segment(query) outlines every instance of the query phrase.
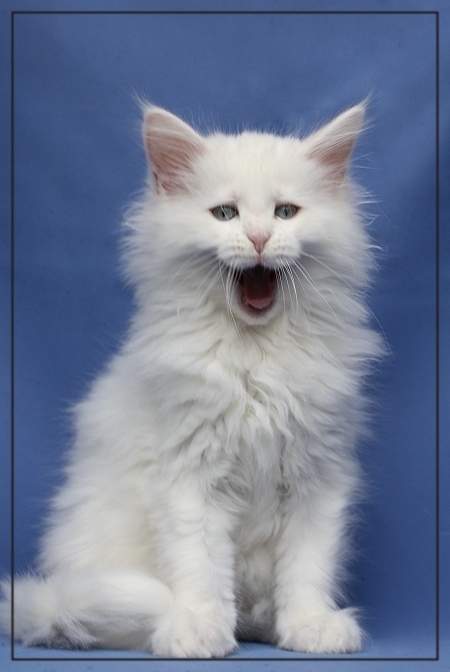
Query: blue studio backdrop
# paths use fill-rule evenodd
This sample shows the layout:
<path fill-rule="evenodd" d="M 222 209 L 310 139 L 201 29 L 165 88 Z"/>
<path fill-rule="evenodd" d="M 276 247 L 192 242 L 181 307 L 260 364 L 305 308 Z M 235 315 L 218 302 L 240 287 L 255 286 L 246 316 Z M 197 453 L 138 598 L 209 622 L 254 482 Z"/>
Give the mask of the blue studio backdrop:
<path fill-rule="evenodd" d="M 133 194 L 143 185 L 146 169 L 136 94 L 168 109 L 205 131 L 216 128 L 235 133 L 245 127 L 280 132 L 305 131 L 370 95 L 370 126 L 355 151 L 353 176 L 375 197 L 367 211 L 373 220 L 369 230 L 378 246 L 380 271 L 367 302 L 383 329 L 392 353 L 374 381 L 377 406 L 373 439 L 361 448 L 361 459 L 368 483 L 368 500 L 362 505 L 356 545 L 360 552 L 354 564 L 349 597 L 362 608 L 370 640 L 361 659 L 433 659 L 436 655 L 436 240 L 436 106 L 437 102 L 436 17 L 430 2 L 414 3 L 423 13 L 389 12 L 409 8 L 381 2 L 359 3 L 358 9 L 388 10 L 378 12 L 208 13 L 16 13 L 14 20 L 14 536 L 16 573 L 32 568 L 49 496 L 61 480 L 61 469 L 70 437 L 68 407 L 85 393 L 89 383 L 120 344 L 132 311 L 132 297 L 122 280 L 118 264 L 121 218 Z M 59 652 L 15 646 L 16 658 L 101 657 L 142 658 L 137 652 Z M 266 646 L 246 643 L 233 658 L 308 658 Z M 98 2 L 90 9 L 117 10 L 188 9 L 183 4 Z M 313 3 L 250 3 L 237 9 L 314 10 Z M 9 528 L 4 521 L 0 546 L 1 571 L 10 571 Z M 220 9 L 216 6 L 193 5 L 189 9 Z M 70 9 L 48 2 L 44 9 Z M 84 9 L 74 1 L 72 9 Z"/>

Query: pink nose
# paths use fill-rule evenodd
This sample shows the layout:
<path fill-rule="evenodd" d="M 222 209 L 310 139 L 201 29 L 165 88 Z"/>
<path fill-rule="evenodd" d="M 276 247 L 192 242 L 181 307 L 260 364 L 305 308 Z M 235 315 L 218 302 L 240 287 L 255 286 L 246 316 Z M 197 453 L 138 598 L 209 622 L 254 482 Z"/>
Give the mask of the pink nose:
<path fill-rule="evenodd" d="M 253 243 L 258 254 L 261 254 L 267 241 L 269 240 L 270 236 L 269 234 L 247 234 L 249 240 Z"/>

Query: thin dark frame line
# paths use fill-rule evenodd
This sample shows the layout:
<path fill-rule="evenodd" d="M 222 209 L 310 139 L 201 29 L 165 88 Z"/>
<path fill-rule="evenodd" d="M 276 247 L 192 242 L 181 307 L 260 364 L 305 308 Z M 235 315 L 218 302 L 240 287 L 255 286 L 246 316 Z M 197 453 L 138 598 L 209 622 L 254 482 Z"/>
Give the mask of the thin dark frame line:
<path fill-rule="evenodd" d="M 19 10 L 12 13 L 21 15 L 34 14 L 53 15 L 57 14 L 84 15 L 89 14 L 100 15 L 104 14 L 119 15 L 127 14 L 134 15 L 169 15 L 173 14 L 196 15 L 271 15 L 293 15 L 297 14 L 310 15 L 418 15 L 433 14 L 437 13 L 436 11 L 418 10 L 396 10 L 390 11 L 376 10 L 372 11 L 356 10 L 355 11 L 349 10 L 342 11 L 334 10 L 279 10 L 265 10 L 260 11 L 254 10 L 175 10 L 150 10 L 146 11 L 132 10 L 96 10 L 90 11 L 84 10 L 41 10 Z"/>
<path fill-rule="evenodd" d="M 435 284 L 436 302 L 435 308 L 436 314 L 436 351 L 435 355 L 436 375 L 436 497 L 436 570 L 436 655 L 439 660 L 440 640 L 440 596 L 439 592 L 440 580 L 440 541 L 439 537 L 440 527 L 440 472 L 439 468 L 440 462 L 440 389 L 440 342 L 439 335 L 440 313 L 440 261 L 439 244 L 440 236 L 439 207 L 440 187 L 439 182 L 440 176 L 439 155 L 440 123 L 439 109 L 440 99 L 439 78 L 440 74 L 439 65 L 439 12 L 436 12 L 436 129 L 436 171 L 435 175 L 436 185 L 435 197 L 436 201 L 436 270 Z"/>
<path fill-rule="evenodd" d="M 14 163 L 14 52 L 14 12 L 11 16 L 11 68 L 10 72 L 11 82 L 10 121 L 11 129 L 11 175 L 10 180 L 11 196 L 11 229 L 10 233 L 11 239 L 11 288 L 10 292 L 11 310 L 10 316 L 11 322 L 11 341 L 10 345 L 11 353 L 11 368 L 10 373 L 11 395 L 10 402 L 11 424 L 11 519 L 11 529 L 10 533 L 11 541 L 10 557 L 11 567 L 11 631 L 10 654 L 11 660 L 14 660 L 14 586 L 15 564 L 14 552 L 15 546 L 14 523 L 14 503 L 15 499 L 14 484 L 14 429 L 15 425 L 14 420 L 14 398 L 15 394 L 14 381 L 14 267 L 14 190 L 14 172 L 15 168 Z"/>
<path fill-rule="evenodd" d="M 204 659 L 189 658 L 185 659 L 137 657 L 121 657 L 117 658 L 105 657 L 65 657 L 44 658 L 38 657 L 14 657 L 14 650 L 14 559 L 14 398 L 14 167 L 14 15 L 127 15 L 241 15 L 342 15 L 435 15 L 436 23 L 435 51 L 436 55 L 436 233 L 436 297 L 435 301 L 436 321 L 436 354 L 435 358 L 436 376 L 436 563 L 436 656 L 421 658 L 389 658 L 337 657 L 241 658 L 224 658 L 216 660 L 234 661 L 257 661 L 261 662 L 274 661 L 325 661 L 390 662 L 439 661 L 440 627 L 439 580 L 440 576 L 439 537 L 439 401 L 439 295 L 439 116 L 439 11 L 273 11 L 153 11 L 32 11 L 11 11 L 11 247 L 11 417 L 11 599 L 11 661 L 20 661 L 50 662 L 57 661 L 109 661 L 171 661 L 175 660 L 204 661 Z"/>
<path fill-rule="evenodd" d="M 331 656 L 327 657 L 308 657 L 304 653 L 302 657 L 293 658 L 289 657 L 281 658 L 245 658 L 231 657 L 214 659 L 196 658 L 164 658 L 155 656 L 153 657 L 134 657 L 132 658 L 124 656 L 119 658 L 87 657 L 80 658 L 70 657 L 61 658 L 61 657 L 48 658 L 32 657 L 17 657 L 13 659 L 16 662 L 67 662 L 71 661 L 100 662 L 150 662 L 154 661 L 161 662 L 202 662 L 208 665 L 217 662 L 232 662 L 236 663 L 247 662 L 271 662 L 276 663 L 285 661 L 288 662 L 354 662 L 435 662 L 439 660 L 439 657 L 419 658 L 367 658 L 359 657 L 349 658 L 344 655 L 340 658 Z"/>

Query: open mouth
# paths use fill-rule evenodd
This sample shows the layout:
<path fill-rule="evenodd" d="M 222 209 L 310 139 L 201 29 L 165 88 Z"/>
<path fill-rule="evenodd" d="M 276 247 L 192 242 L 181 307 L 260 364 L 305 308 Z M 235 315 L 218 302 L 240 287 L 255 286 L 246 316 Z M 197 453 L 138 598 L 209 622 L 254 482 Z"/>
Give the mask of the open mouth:
<path fill-rule="evenodd" d="M 241 303 L 245 311 L 253 315 L 261 315 L 268 311 L 274 303 L 276 294 L 276 274 L 274 270 L 265 267 L 261 265 L 257 265 L 241 272 L 238 282 L 238 286 L 241 292 Z"/>

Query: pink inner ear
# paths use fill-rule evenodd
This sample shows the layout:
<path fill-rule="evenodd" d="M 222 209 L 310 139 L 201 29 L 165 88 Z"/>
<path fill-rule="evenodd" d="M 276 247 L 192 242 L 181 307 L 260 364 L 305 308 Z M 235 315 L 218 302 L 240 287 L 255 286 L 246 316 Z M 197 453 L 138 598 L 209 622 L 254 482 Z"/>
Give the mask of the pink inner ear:
<path fill-rule="evenodd" d="M 334 145 L 318 145 L 309 152 L 309 156 L 316 159 L 329 169 L 332 177 L 336 180 L 341 181 L 345 176 L 348 164 L 355 142 L 355 138 L 351 137 L 343 142 L 337 143 Z"/>
<path fill-rule="evenodd" d="M 336 182 L 341 182 L 345 176 L 352 151 L 361 129 L 364 115 L 365 106 L 363 102 L 344 112 L 325 126 L 306 139 L 307 156 L 315 159 L 327 168 L 332 179 Z"/>
<path fill-rule="evenodd" d="M 172 175 L 181 170 L 189 170 L 193 160 L 198 154 L 196 147 L 182 138 L 177 138 L 173 136 L 160 136 L 153 138 L 149 137 L 149 153 L 155 168 L 164 175 Z"/>
<path fill-rule="evenodd" d="M 192 171 L 193 162 L 205 150 L 204 140 L 189 126 L 173 115 L 164 111 L 149 113 L 145 121 L 144 134 L 145 144 L 148 158 L 152 167 L 156 182 L 158 187 L 162 187 L 167 193 L 173 193 L 186 189 L 186 175 Z"/>

